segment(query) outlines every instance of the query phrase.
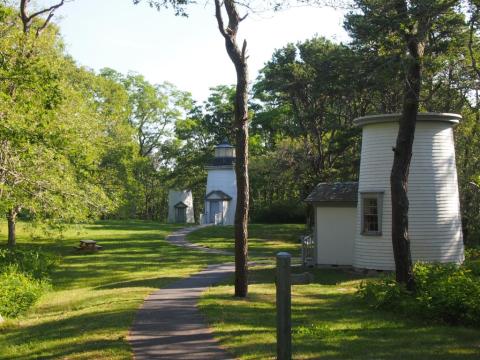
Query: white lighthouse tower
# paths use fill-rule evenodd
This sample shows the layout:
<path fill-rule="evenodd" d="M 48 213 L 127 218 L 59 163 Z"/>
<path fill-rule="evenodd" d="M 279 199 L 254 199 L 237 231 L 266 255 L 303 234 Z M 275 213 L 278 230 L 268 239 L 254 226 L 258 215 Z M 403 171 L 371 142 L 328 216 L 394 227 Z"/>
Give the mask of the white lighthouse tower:
<path fill-rule="evenodd" d="M 235 160 L 235 149 L 225 141 L 215 147 L 215 156 L 213 161 L 206 168 L 208 172 L 205 202 L 205 209 L 203 219 L 203 223 L 208 224 L 213 224 L 230 225 L 234 224 L 235 213 L 237 198 L 237 194 L 236 175 L 234 166 Z"/>
<path fill-rule="evenodd" d="M 464 259 L 464 254 L 454 145 L 453 126 L 461 120 L 461 115 L 438 113 L 418 113 L 408 185 L 408 197 L 410 202 L 409 217 L 409 231 L 411 239 L 411 253 L 414 261 L 447 262 L 461 263 Z M 392 148 L 395 144 L 398 131 L 400 114 L 365 116 L 355 119 L 353 123 L 363 128 L 360 174 L 358 192 L 357 219 L 353 261 L 353 265 L 358 268 L 382 269 L 389 270 L 394 269 L 394 264 L 391 235 L 392 216 L 391 211 L 390 175 L 393 159 Z"/>

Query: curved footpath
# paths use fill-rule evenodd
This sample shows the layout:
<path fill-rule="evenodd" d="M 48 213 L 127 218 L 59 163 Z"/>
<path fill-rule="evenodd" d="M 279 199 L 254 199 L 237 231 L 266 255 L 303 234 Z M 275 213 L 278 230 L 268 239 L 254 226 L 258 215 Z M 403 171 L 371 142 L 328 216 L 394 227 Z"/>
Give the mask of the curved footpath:
<path fill-rule="evenodd" d="M 234 264 L 225 264 L 211 265 L 202 271 L 188 278 L 176 282 L 149 295 L 137 313 L 127 341 L 132 345 L 135 360 L 152 359 L 163 359 L 174 360 L 178 359 L 205 360 L 230 360 L 235 359 L 225 351 L 214 338 L 197 306 L 201 293 L 211 286 L 223 280 L 234 271 Z M 206 248 L 187 242 L 185 238 L 187 234 L 201 227 L 197 226 L 178 230 L 165 239 L 171 244 L 217 254 L 231 254 L 224 251 Z"/>

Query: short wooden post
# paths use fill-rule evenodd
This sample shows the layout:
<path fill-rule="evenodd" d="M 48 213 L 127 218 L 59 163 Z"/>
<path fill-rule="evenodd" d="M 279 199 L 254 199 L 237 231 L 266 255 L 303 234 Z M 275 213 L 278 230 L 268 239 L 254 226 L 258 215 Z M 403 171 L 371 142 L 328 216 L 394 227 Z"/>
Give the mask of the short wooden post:
<path fill-rule="evenodd" d="M 277 360 L 291 360 L 291 277 L 291 255 L 286 252 L 279 252 L 276 257 L 276 297 L 277 319 Z"/>

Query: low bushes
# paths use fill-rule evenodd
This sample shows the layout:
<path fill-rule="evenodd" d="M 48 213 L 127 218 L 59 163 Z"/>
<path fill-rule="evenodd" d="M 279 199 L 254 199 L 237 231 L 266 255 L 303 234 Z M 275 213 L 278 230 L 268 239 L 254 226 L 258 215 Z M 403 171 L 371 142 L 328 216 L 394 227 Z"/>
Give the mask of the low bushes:
<path fill-rule="evenodd" d="M 270 204 L 262 204 L 262 205 L 251 209 L 251 219 L 253 223 L 261 223 L 270 224 L 283 223 L 287 224 L 300 223 L 305 223 L 306 219 L 306 208 L 305 204 L 297 201 L 285 200 L 278 200 Z"/>
<path fill-rule="evenodd" d="M 469 261 L 480 260 L 480 247 L 476 246 L 478 247 L 472 247 L 465 249 L 465 256 L 468 262 Z"/>
<path fill-rule="evenodd" d="M 56 258 L 51 255 L 32 249 L 0 249 L 0 314 L 4 317 L 14 318 L 22 314 L 29 309 L 50 286 L 49 276 L 56 263 Z"/>
<path fill-rule="evenodd" d="M 20 272 L 27 274 L 37 279 L 44 279 L 48 277 L 55 266 L 57 262 L 57 258 L 50 254 L 34 249 L 18 249 L 0 248 L 0 273 L 3 272 L 3 269 L 11 265 L 16 265 Z"/>
<path fill-rule="evenodd" d="M 46 280 L 41 280 L 35 279 L 18 270 L 18 266 L 10 265 L 0 274 L 0 314 L 5 317 L 14 318 L 23 313 L 30 308 L 49 287 L 49 282 Z"/>
<path fill-rule="evenodd" d="M 387 277 L 377 280 L 373 280 L 362 283 L 358 291 L 358 295 L 371 306 L 408 315 L 419 317 L 451 324 L 459 324 L 475 326 L 480 326 L 480 280 L 470 268 L 470 262 L 463 266 L 459 266 L 452 264 L 431 264 L 417 263 L 414 268 L 416 283 L 416 293 L 410 293 L 402 286 L 397 284 L 392 277 Z"/>

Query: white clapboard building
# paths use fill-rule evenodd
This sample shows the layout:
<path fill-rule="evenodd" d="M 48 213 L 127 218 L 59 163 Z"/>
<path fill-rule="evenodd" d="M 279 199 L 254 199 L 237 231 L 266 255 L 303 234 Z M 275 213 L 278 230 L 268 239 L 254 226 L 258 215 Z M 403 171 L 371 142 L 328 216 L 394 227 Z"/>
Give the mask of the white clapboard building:
<path fill-rule="evenodd" d="M 213 160 L 206 168 L 208 172 L 206 193 L 205 202 L 205 210 L 203 216 L 203 224 L 231 225 L 234 224 L 237 194 L 236 176 L 235 169 L 235 149 L 225 141 L 221 144 L 215 147 L 215 155 Z"/>
<path fill-rule="evenodd" d="M 397 138 L 399 114 L 364 116 L 353 121 L 355 125 L 362 127 L 362 143 L 359 182 L 333 183 L 320 183 L 305 200 L 313 205 L 315 216 L 315 264 L 332 265 L 352 265 L 356 268 L 386 270 L 395 269 L 391 237 L 391 205 L 390 176 L 393 160 L 393 150 Z M 419 113 L 417 121 L 408 185 L 409 209 L 409 231 L 413 261 L 443 262 L 462 263 L 464 255 L 453 131 L 453 126 L 461 121 L 461 116 L 455 114 Z"/>
<path fill-rule="evenodd" d="M 194 217 L 193 198 L 191 190 L 169 190 L 168 203 L 169 203 L 168 214 L 168 223 L 194 223 L 195 221 Z"/>

